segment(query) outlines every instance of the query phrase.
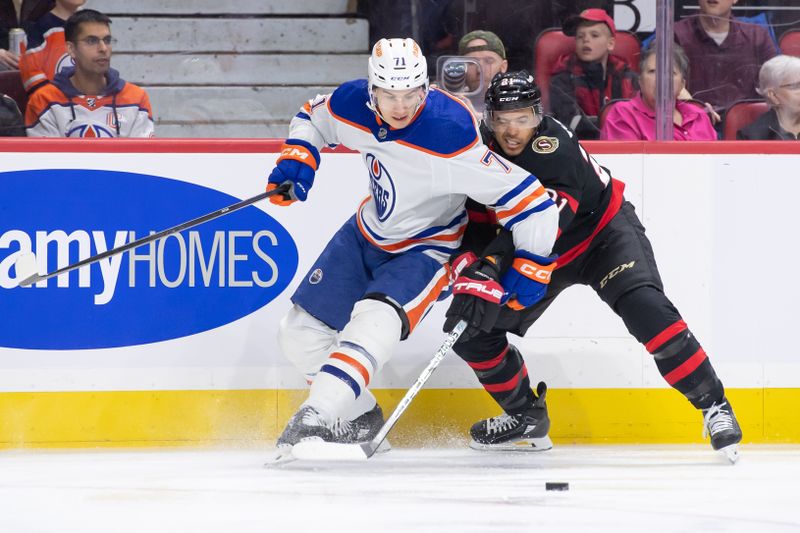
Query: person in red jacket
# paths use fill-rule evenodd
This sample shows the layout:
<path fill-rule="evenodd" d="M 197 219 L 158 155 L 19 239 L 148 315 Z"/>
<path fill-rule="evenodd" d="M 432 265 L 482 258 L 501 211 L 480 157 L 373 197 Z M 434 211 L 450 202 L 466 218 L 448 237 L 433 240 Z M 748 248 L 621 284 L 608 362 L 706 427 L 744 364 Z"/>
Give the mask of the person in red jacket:
<path fill-rule="evenodd" d="M 612 18 L 602 9 L 586 9 L 577 16 L 567 19 L 562 28 L 564 33 L 575 37 L 575 52 L 561 57 L 556 64 L 550 87 L 551 115 L 575 131 L 580 139 L 598 139 L 597 117 L 604 104 L 613 99 L 632 97 L 638 89 L 637 76 L 624 59 L 613 54 L 616 31 Z"/>

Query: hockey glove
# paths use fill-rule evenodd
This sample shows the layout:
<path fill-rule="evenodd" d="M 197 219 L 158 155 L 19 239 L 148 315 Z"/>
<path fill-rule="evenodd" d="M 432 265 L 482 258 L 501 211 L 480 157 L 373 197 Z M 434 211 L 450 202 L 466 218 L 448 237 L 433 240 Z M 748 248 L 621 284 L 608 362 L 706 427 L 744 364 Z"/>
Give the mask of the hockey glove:
<path fill-rule="evenodd" d="M 446 320 L 443 327 L 444 332 L 450 332 L 460 320 L 467 321 L 467 327 L 460 337 L 459 342 L 465 341 L 483 332 L 491 331 L 499 315 L 503 293 L 503 289 L 499 282 L 499 269 L 491 259 L 477 259 L 471 252 L 462 255 L 453 262 L 453 270 L 460 267 L 460 271 L 453 284 L 453 300 L 446 313 Z"/>
<path fill-rule="evenodd" d="M 532 306 L 544 297 L 553 271 L 557 264 L 555 260 L 557 256 L 545 257 L 518 250 L 511 268 L 503 277 L 502 284 L 506 292 L 507 304 L 511 309 L 519 310 Z"/>
<path fill-rule="evenodd" d="M 269 197 L 271 203 L 279 205 L 289 205 L 297 200 L 302 201 L 306 200 L 308 192 L 313 184 L 315 173 L 320 163 L 319 151 L 311 144 L 305 141 L 297 139 L 287 139 L 281 149 L 281 154 L 277 160 L 276 165 L 268 179 L 267 191 L 275 189 L 284 183 L 291 183 L 291 188 L 284 194 Z"/>

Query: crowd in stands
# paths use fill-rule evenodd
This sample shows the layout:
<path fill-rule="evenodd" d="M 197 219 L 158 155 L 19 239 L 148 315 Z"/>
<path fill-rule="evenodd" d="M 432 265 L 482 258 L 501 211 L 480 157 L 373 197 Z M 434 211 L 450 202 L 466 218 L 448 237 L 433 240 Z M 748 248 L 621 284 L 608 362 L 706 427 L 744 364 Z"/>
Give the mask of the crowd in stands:
<path fill-rule="evenodd" d="M 488 86 L 494 74 L 523 68 L 535 72 L 543 93 L 544 111 L 573 129 L 580 139 L 655 140 L 656 54 L 652 45 L 640 47 L 640 38 L 649 36 L 618 29 L 611 14 L 615 3 L 605 0 L 556 0 L 552 2 L 437 0 L 413 2 L 361 0 L 356 10 L 370 21 L 370 40 L 418 33 L 434 73 L 438 56 L 465 56 L 473 59 L 466 73 L 465 91 Z M 676 3 L 678 19 L 674 25 L 673 69 L 674 95 L 673 128 L 675 140 L 752 139 L 797 139 L 800 90 L 800 68 L 793 55 L 800 54 L 800 20 L 800 1 L 795 19 L 772 10 L 747 19 L 735 15 L 734 6 L 781 6 L 781 2 L 737 0 L 698 0 Z M 81 12 L 86 0 L 0 0 L 0 94 L 7 92 L 0 99 L 0 135 L 59 136 L 91 135 L 108 136 L 152 136 L 152 112 L 145 91 L 125 81 L 110 67 L 112 44 L 101 40 L 90 45 L 82 36 L 69 37 L 65 29 L 70 19 Z M 742 102 L 768 110 L 753 123 L 726 134 L 741 118 Z M 8 31 L 16 26 L 25 29 L 28 39 L 21 56 L 8 49 Z M 7 89 L 10 72 L 18 72 L 22 98 Z M 138 109 L 134 122 L 120 114 L 132 105 Z M 139 128 L 141 116 L 146 116 L 149 127 Z M 135 103 L 127 101 L 135 87 Z M 81 65 L 76 60 L 92 56 Z M 416 14 L 407 6 L 416 3 Z M 56 115 L 58 124 L 48 124 Z"/>
<path fill-rule="evenodd" d="M 86 0 L 56 0 L 52 2 L 27 2 L 23 0 L 20 11 L 9 1 L 2 10 L 5 39 L 8 40 L 8 24 L 21 25 L 26 30 L 27 44 L 22 46 L 21 57 L 7 50 L 0 60 L 9 72 L 0 73 L 7 80 L 10 73 L 24 89 L 26 96 L 22 105 L 4 94 L 0 102 L 0 136 L 57 137 L 153 137 L 154 123 L 148 95 L 143 89 L 122 79 L 119 72 L 110 67 L 114 40 L 111 33 L 111 18 L 93 9 L 81 9 Z"/>

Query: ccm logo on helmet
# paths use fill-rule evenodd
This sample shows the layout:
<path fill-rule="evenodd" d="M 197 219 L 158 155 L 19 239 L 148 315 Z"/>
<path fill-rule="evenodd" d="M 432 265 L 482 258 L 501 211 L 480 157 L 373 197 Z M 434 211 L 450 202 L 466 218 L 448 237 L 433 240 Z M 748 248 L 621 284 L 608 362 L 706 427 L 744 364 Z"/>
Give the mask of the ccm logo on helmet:
<path fill-rule="evenodd" d="M 512 97 L 503 97 L 499 98 L 499 101 L 502 102 L 506 102 L 519 100 L 521 98 L 518 96 L 514 96 Z"/>

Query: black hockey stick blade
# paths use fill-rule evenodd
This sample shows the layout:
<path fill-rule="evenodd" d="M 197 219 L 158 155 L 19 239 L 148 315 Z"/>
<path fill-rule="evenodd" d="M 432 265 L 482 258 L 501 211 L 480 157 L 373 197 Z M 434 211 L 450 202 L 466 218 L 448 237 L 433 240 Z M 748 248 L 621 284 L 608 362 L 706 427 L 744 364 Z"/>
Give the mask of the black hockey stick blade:
<path fill-rule="evenodd" d="M 202 216 L 142 238 L 121 246 L 96 255 L 67 266 L 47 274 L 39 274 L 35 255 L 31 253 L 20 254 L 15 263 L 19 287 L 25 287 L 33 284 L 71 271 L 136 248 L 162 238 L 229 214 L 251 205 L 263 199 L 288 192 L 291 186 L 288 181 L 276 188 Z"/>

